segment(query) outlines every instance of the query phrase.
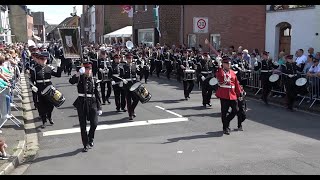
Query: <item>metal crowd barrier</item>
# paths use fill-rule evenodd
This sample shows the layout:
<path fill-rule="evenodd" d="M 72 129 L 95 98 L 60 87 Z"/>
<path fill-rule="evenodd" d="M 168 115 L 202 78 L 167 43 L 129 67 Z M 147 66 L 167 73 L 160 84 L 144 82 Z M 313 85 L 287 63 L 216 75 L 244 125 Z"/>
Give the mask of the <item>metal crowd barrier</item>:
<path fill-rule="evenodd" d="M 305 74 L 299 74 L 298 78 L 306 78 L 307 80 L 307 84 L 303 87 L 300 88 L 304 88 L 308 90 L 308 94 L 300 95 L 298 91 L 298 96 L 302 98 L 302 99 L 298 105 L 300 106 L 304 101 L 304 100 L 308 99 L 311 104 L 309 107 L 310 108 L 314 105 L 316 101 L 320 101 L 320 78 L 316 77 L 309 77 Z M 260 79 L 260 72 L 258 71 L 253 71 L 249 70 L 247 71 L 242 73 L 241 78 L 246 81 L 246 87 L 252 88 L 257 90 L 255 94 L 256 96 L 262 89 L 262 85 Z M 282 77 L 281 74 L 279 79 L 276 83 L 272 84 L 272 92 L 278 93 L 281 94 L 286 94 L 283 76 Z"/>

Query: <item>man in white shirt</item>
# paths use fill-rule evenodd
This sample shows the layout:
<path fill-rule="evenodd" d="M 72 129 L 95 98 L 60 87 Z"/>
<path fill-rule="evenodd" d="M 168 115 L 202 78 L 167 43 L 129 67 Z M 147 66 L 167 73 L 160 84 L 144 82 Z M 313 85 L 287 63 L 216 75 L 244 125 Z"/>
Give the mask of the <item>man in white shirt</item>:
<path fill-rule="evenodd" d="M 312 77 L 318 77 L 316 76 L 320 77 L 319 74 L 320 76 L 320 70 L 319 59 L 318 59 L 314 57 L 313 60 L 313 64 L 310 68 L 307 74 L 307 76 Z"/>
<path fill-rule="evenodd" d="M 304 50 L 303 49 L 299 49 L 297 52 L 297 57 L 296 61 L 297 65 L 299 65 L 305 63 L 306 63 L 307 59 L 307 57 L 308 56 L 304 55 Z"/>

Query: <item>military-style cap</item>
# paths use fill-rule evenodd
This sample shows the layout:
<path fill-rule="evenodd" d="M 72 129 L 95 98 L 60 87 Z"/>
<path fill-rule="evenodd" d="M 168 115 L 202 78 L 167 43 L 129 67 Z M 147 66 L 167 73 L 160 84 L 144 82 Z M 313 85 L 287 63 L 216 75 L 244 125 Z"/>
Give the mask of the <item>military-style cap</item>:
<path fill-rule="evenodd" d="M 222 63 L 227 63 L 231 64 L 231 58 L 230 58 L 227 56 L 223 56 L 222 59 Z"/>
<path fill-rule="evenodd" d="M 288 55 L 287 54 L 286 59 L 293 59 L 293 55 Z"/>
<path fill-rule="evenodd" d="M 83 62 L 82 66 L 83 64 L 83 67 L 88 68 L 92 68 L 92 62 L 90 61 L 87 61 Z"/>

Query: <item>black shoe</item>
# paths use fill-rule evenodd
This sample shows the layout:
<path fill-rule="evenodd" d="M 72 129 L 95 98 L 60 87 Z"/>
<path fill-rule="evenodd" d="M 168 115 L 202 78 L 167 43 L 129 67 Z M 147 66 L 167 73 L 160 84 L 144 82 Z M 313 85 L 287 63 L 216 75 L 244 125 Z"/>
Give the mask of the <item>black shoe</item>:
<path fill-rule="evenodd" d="M 133 118 L 137 117 L 136 116 L 135 112 L 133 115 Z"/>
<path fill-rule="evenodd" d="M 188 101 L 188 98 L 187 97 L 184 99 Z"/>
<path fill-rule="evenodd" d="M 206 104 L 203 104 L 203 107 L 206 107 Z"/>
<path fill-rule="evenodd" d="M 43 129 L 46 128 L 46 124 L 48 123 L 42 123 L 44 124 L 40 127 Z"/>
<path fill-rule="evenodd" d="M 189 95 L 187 98 L 189 98 L 190 99 Z"/>
<path fill-rule="evenodd" d="M 120 112 L 120 109 L 116 109 L 117 112 Z"/>
<path fill-rule="evenodd" d="M 133 120 L 133 117 L 131 116 L 129 116 L 129 120 Z"/>
<path fill-rule="evenodd" d="M 108 100 L 110 99 L 107 99 L 108 104 L 110 104 L 112 103 Z"/>
<path fill-rule="evenodd" d="M 209 103 L 206 104 L 210 107 L 211 107 L 213 106 Z"/>
<path fill-rule="evenodd" d="M 88 146 L 87 146 L 83 148 L 82 152 L 88 152 L 88 148 L 89 150 Z"/>
<path fill-rule="evenodd" d="M 126 109 L 122 109 L 123 113 L 124 112 L 128 111 Z"/>
<path fill-rule="evenodd" d="M 230 135 L 230 132 L 226 129 L 227 130 L 223 130 L 223 134 Z"/>
<path fill-rule="evenodd" d="M 89 148 L 93 148 L 94 144 L 93 141 L 91 142 L 89 142 Z"/>
<path fill-rule="evenodd" d="M 103 101 L 102 105 L 106 105 L 105 101 L 104 103 Z"/>
<path fill-rule="evenodd" d="M 54 123 L 52 119 L 48 119 L 51 125 L 55 124 Z"/>
<path fill-rule="evenodd" d="M 242 126 L 241 126 L 237 128 L 237 131 L 243 131 L 243 130 Z"/>

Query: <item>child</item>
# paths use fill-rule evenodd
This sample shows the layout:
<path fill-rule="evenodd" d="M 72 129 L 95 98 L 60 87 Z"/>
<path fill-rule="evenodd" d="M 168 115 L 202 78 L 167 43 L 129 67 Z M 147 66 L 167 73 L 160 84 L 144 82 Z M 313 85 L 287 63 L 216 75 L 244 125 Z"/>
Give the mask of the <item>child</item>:
<path fill-rule="evenodd" d="M 0 159 L 4 160 L 8 159 L 7 153 L 5 152 L 5 148 L 7 148 L 7 145 L 3 139 L 0 139 Z"/>

